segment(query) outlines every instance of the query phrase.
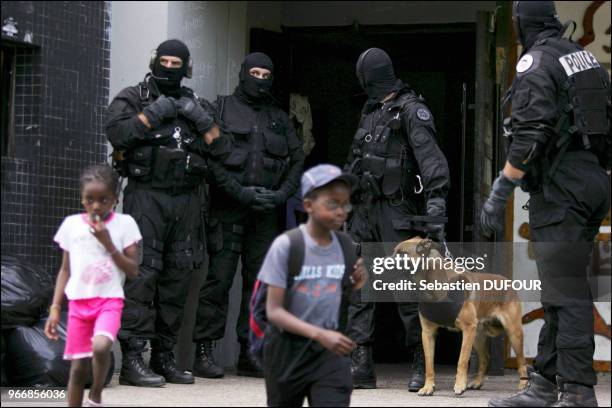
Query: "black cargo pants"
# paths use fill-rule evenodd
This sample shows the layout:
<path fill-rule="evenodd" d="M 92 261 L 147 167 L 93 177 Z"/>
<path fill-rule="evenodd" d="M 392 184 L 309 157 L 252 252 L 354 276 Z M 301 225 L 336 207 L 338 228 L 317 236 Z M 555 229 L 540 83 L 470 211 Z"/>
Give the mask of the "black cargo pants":
<path fill-rule="evenodd" d="M 587 277 L 587 269 L 592 251 L 594 238 L 602 221 L 609 209 L 610 180 L 591 153 L 583 151 L 566 153 L 551 182 L 543 186 L 543 191 L 531 195 L 529 209 L 531 235 L 534 246 L 539 276 L 542 283 L 542 301 L 545 322 L 541 330 L 538 345 L 538 353 L 535 360 L 535 369 L 553 381 L 558 374 L 566 381 L 592 386 L 596 384 L 597 378 L 592 367 L 594 348 L 594 331 L 592 295 Z"/>
<path fill-rule="evenodd" d="M 131 215 L 137 223 L 143 238 L 139 247 L 140 266 L 138 279 L 125 282 L 125 305 L 122 318 L 122 326 L 118 336 L 121 341 L 126 341 L 133 337 L 151 339 L 153 346 L 169 352 L 176 343 L 181 324 L 186 300 L 193 270 L 203 261 L 204 249 L 204 230 L 201 199 L 197 189 L 173 195 L 163 190 L 154 190 L 142 184 L 130 181 L 124 192 L 124 213 Z"/>
<path fill-rule="evenodd" d="M 196 322 L 193 335 L 194 342 L 219 340 L 224 336 L 228 312 L 229 294 L 237 268 L 239 258 L 241 258 L 242 290 L 240 309 L 236 330 L 238 341 L 245 344 L 248 342 L 249 325 L 249 302 L 256 278 L 270 245 L 277 235 L 277 215 L 275 211 L 267 212 L 244 211 L 229 206 L 225 209 L 213 209 L 208 225 L 209 270 L 205 281 L 200 290 Z"/>
<path fill-rule="evenodd" d="M 410 203 L 405 201 L 398 205 L 393 205 L 389 199 L 375 200 L 371 205 L 361 204 L 357 205 L 349 222 L 349 232 L 354 240 L 358 243 L 398 243 L 424 233 L 413 230 L 413 225 L 405 216 L 415 215 L 415 210 Z M 375 302 L 361 302 L 361 291 L 354 291 L 348 311 L 348 326 L 347 331 L 348 337 L 355 341 L 358 345 L 371 345 L 374 340 L 374 322 Z M 418 311 L 418 303 L 397 302 L 398 312 L 403 324 L 405 332 L 405 344 L 410 347 L 421 344 L 421 329 Z"/>

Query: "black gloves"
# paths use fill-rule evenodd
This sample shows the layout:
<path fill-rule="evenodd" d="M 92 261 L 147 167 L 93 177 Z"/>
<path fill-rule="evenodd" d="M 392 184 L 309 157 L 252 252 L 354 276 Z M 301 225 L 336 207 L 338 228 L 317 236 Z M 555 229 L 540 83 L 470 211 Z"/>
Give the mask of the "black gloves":
<path fill-rule="evenodd" d="M 481 214 L 481 227 L 484 235 L 489 236 L 495 233 L 501 233 L 504 225 L 504 211 L 507 200 L 513 192 L 515 187 L 520 184 L 520 179 L 510 179 L 500 172 L 498 178 L 494 181 L 490 195 L 486 202 L 484 203 Z"/>
<path fill-rule="evenodd" d="M 165 119 L 173 118 L 177 116 L 177 109 L 174 98 L 167 97 L 162 95 L 154 102 L 143 109 L 143 114 L 147 117 L 152 129 L 158 128 L 162 124 Z"/>
<path fill-rule="evenodd" d="M 242 194 L 248 201 L 252 209 L 256 211 L 269 211 L 273 210 L 278 206 L 284 204 L 286 200 L 284 192 L 271 190 L 261 187 L 254 187 L 245 187 Z"/>
<path fill-rule="evenodd" d="M 176 103 L 178 113 L 194 123 L 199 133 L 202 134 L 206 133 L 213 127 L 214 123 L 213 116 L 204 110 L 201 105 L 191 98 L 183 96 Z"/>
<path fill-rule="evenodd" d="M 262 187 L 248 187 L 254 189 L 255 195 L 251 208 L 257 211 L 267 211 L 274 210 L 276 206 L 274 200 L 274 192 L 266 189 Z"/>
<path fill-rule="evenodd" d="M 446 212 L 446 203 L 444 198 L 439 197 L 430 198 L 427 202 L 427 212 L 428 216 L 435 217 L 444 217 Z M 427 223 L 427 230 L 431 237 L 435 238 L 437 242 L 443 242 L 445 239 L 445 227 L 444 223 Z"/>

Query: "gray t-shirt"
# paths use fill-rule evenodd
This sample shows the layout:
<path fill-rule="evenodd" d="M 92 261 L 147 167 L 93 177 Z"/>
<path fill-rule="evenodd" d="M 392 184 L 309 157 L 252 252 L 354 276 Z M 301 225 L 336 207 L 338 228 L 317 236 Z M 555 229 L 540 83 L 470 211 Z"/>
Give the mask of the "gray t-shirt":
<path fill-rule="evenodd" d="M 310 237 L 304 224 L 300 228 L 304 236 L 305 247 L 304 262 L 300 273 L 295 278 L 292 286 L 285 296 L 290 296 L 288 311 L 300 319 L 314 325 L 327 329 L 335 330 L 338 326 L 338 315 L 342 293 L 342 278 L 345 272 L 345 262 L 341 246 L 336 236 L 332 233 L 333 241 L 329 246 L 320 246 Z M 270 248 L 259 272 L 258 279 L 267 284 L 286 289 L 288 269 L 288 261 L 290 242 L 287 234 L 283 234 L 275 239 Z"/>

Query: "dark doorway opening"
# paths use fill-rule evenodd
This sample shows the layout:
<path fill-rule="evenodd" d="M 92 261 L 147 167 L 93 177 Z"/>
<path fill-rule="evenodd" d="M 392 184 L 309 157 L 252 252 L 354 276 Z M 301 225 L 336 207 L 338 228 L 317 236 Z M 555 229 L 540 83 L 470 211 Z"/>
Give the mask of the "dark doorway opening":
<path fill-rule="evenodd" d="M 438 144 L 446 156 L 451 170 L 451 188 L 447 201 L 449 221 L 446 234 L 449 241 L 460 241 L 460 214 L 470 214 L 473 171 L 473 160 L 462 159 L 462 152 L 473 152 L 473 111 L 468 110 L 469 101 L 473 100 L 475 80 L 475 24 L 457 24 L 414 26 L 372 26 L 284 28 L 282 33 L 258 29 L 251 30 L 251 51 L 261 51 L 269 54 L 275 62 L 275 93 L 287 110 L 290 92 L 309 97 L 313 120 L 313 129 L 316 145 L 306 160 L 306 168 L 325 161 L 343 167 L 366 97 L 355 76 L 355 64 L 360 53 L 371 47 L 381 47 L 391 56 L 397 76 L 423 96 L 435 119 Z M 394 304 L 377 304 L 375 356 L 376 362 L 395 362 L 409 360 L 411 356 L 404 347 L 404 332 Z M 456 363 L 462 336 L 441 330 L 437 340 L 446 347 L 437 347 L 436 360 L 441 363 Z M 461 192 L 462 170 L 464 178 L 465 206 L 461 208 Z M 462 132 L 467 136 L 462 150 Z"/>

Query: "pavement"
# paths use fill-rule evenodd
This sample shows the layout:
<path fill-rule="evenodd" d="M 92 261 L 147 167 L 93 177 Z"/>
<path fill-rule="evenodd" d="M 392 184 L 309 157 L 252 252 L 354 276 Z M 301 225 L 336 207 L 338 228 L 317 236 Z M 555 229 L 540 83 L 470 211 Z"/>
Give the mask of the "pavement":
<path fill-rule="evenodd" d="M 374 390 L 355 390 L 352 395 L 351 406 L 362 407 L 388 406 L 433 407 L 450 407 L 487 406 L 487 401 L 493 397 L 504 396 L 515 392 L 518 382 L 516 370 L 506 370 L 505 376 L 487 376 L 482 390 L 469 390 L 460 397 L 456 397 L 453 392 L 453 387 L 455 372 L 452 366 L 438 366 L 436 372 L 436 391 L 433 397 L 421 397 L 407 391 L 408 365 L 394 365 L 377 365 L 378 383 L 379 388 Z M 111 383 L 103 392 L 103 399 L 105 406 L 145 406 L 149 407 L 160 406 L 266 406 L 265 388 L 263 379 L 238 377 L 230 372 L 224 378 L 215 380 L 196 378 L 195 385 L 181 385 L 169 384 L 162 388 L 151 389 L 118 385 L 117 373 Z M 596 390 L 599 406 L 611 406 L 611 380 L 610 373 L 600 373 Z M 39 401 L 18 403 L 6 400 L 3 394 L 2 406 L 45 406 L 66 406 L 65 402 L 43 403 Z"/>

